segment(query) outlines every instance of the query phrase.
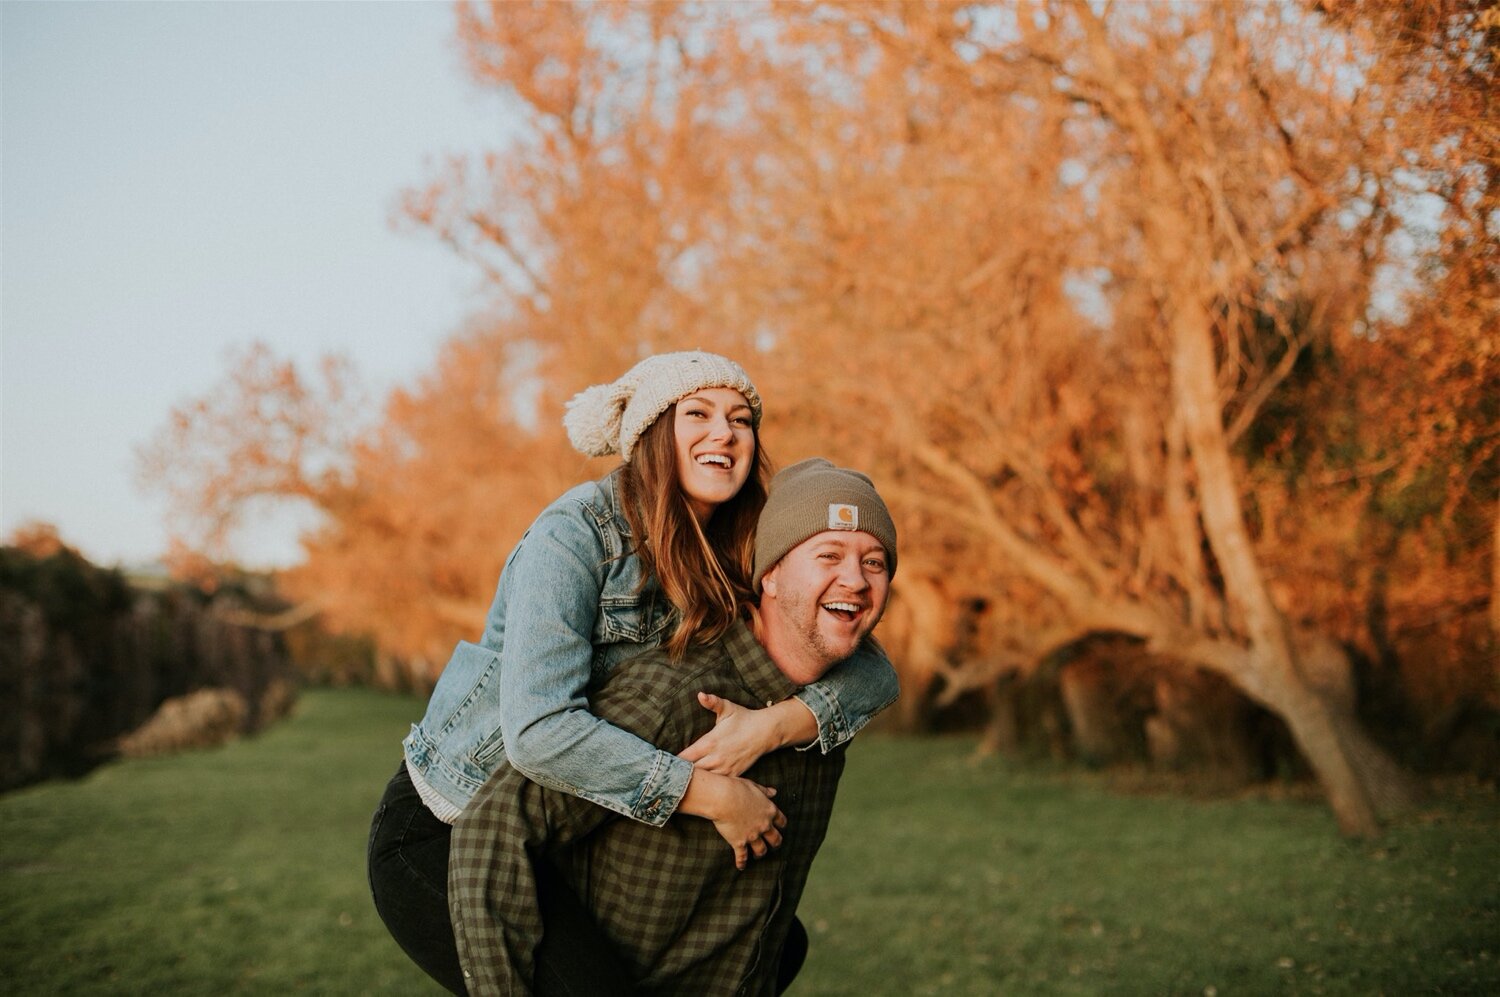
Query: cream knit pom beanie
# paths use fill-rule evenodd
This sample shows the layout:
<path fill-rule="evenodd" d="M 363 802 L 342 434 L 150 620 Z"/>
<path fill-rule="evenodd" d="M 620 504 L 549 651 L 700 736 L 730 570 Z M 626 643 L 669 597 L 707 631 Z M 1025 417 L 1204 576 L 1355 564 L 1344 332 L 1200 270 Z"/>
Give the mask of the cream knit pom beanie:
<path fill-rule="evenodd" d="M 655 355 L 640 362 L 614 382 L 587 388 L 568 401 L 563 422 L 573 447 L 587 456 L 602 456 L 617 453 L 628 463 L 637 439 L 670 405 L 702 388 L 723 387 L 740 391 L 752 409 L 752 424 L 758 428 L 761 417 L 761 399 L 745 371 L 734 360 L 698 350 Z"/>

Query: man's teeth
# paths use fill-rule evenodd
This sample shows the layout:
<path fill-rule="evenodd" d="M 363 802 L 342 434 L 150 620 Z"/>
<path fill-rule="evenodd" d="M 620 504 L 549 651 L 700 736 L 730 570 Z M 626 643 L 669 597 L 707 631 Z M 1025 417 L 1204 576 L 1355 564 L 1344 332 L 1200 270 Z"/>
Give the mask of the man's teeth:
<path fill-rule="evenodd" d="M 728 456 L 717 454 L 705 454 L 698 457 L 697 462 L 704 465 L 713 464 L 728 468 L 732 467 L 732 461 Z"/>
<path fill-rule="evenodd" d="M 859 607 L 854 604 L 845 602 L 829 602 L 823 604 L 825 609 L 855 613 L 859 611 Z"/>

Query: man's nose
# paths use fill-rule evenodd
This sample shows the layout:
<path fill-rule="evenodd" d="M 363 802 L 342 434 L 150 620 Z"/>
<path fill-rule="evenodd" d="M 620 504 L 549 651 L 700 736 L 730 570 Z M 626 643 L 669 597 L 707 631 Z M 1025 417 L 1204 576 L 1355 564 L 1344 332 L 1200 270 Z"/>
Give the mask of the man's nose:
<path fill-rule="evenodd" d="M 846 588 L 856 592 L 862 591 L 869 587 L 869 582 L 864 572 L 862 562 L 857 558 L 848 558 L 843 561 L 840 567 L 839 580 Z"/>

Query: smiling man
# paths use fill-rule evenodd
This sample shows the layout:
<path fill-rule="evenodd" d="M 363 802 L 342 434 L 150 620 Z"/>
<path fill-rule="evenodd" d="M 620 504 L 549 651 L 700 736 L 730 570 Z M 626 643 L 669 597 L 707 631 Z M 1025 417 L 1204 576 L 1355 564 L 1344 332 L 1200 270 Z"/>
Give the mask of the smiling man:
<path fill-rule="evenodd" d="M 709 822 L 679 813 L 660 828 L 611 819 L 609 812 L 568 794 L 547 790 L 507 767 L 496 772 L 454 825 L 448 896 L 461 962 L 470 994 L 515 994 L 548 987 L 533 977 L 544 928 L 533 864 L 558 871 L 602 931 L 607 947 L 618 957 L 622 988 L 660 994 L 773 994 L 787 982 L 781 958 L 810 867 L 826 832 L 845 755 L 787 748 L 763 756 L 744 776 L 773 789 L 786 824 L 766 834 L 750 864 L 727 848 Z M 619 666 L 591 698 L 596 714 L 666 749 L 680 750 L 711 728 L 716 714 L 780 701 L 848 656 L 881 619 L 896 565 L 896 531 L 886 508 L 868 477 L 814 457 L 776 475 L 757 532 L 754 574 L 759 599 L 722 639 L 674 661 L 660 648 Z"/>

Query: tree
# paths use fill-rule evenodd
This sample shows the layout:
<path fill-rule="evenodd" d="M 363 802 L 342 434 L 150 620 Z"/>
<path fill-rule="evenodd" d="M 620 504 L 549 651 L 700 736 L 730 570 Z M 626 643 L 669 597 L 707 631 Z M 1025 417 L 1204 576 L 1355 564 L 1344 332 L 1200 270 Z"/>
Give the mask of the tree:
<path fill-rule="evenodd" d="M 550 496 L 591 469 L 571 458 L 555 428 L 564 398 L 655 350 L 700 346 L 742 358 L 769 399 L 765 436 L 777 457 L 823 453 L 875 473 L 913 544 L 903 551 L 899 617 L 920 670 L 956 687 L 983 686 L 1096 634 L 1126 635 L 1186 674 L 1214 672 L 1284 720 L 1346 832 L 1367 833 L 1412 797 L 1410 779 L 1357 723 L 1348 645 L 1379 630 L 1361 604 L 1403 599 L 1422 588 L 1387 571 L 1389 559 L 1427 558 L 1431 579 L 1467 584 L 1494 548 L 1444 518 L 1481 507 L 1494 524 L 1493 225 L 1492 12 L 1478 4 L 1446 0 L 1409 15 L 1403 5 L 827 4 L 814 5 L 496 4 L 461 6 L 458 35 L 471 74 L 511 95 L 525 138 L 478 160 L 458 160 L 406 199 L 406 215 L 490 272 L 504 304 L 493 320 L 457 339 L 419 389 L 394 397 L 378 430 L 349 449 L 348 473 L 325 496 L 326 528 L 310 542 L 306 577 L 346 596 L 348 612 L 409 653 L 436 654 L 493 582 L 498 553 Z M 1442 500 L 1387 550 L 1366 541 L 1416 499 L 1434 472 Z M 1418 241 L 1428 194 L 1443 201 L 1436 239 Z M 1407 400 L 1420 415 L 1413 433 L 1390 417 Z M 505 524 L 476 527 L 503 506 Z"/>
<path fill-rule="evenodd" d="M 761 289 L 758 313 L 779 318 L 778 356 L 793 381 L 786 389 L 824 439 L 841 411 L 860 414 L 851 436 L 878 424 L 901 459 L 893 462 L 867 443 L 865 458 L 904 487 L 900 496 L 943 551 L 970 550 L 1021 589 L 1030 623 L 1012 632 L 1017 651 L 1035 656 L 1094 631 L 1132 634 L 1166 657 L 1218 672 L 1286 721 L 1348 833 L 1372 833 L 1381 813 L 1410 799 L 1404 776 L 1359 729 L 1346 696 L 1348 659 L 1321 633 L 1298 634 L 1273 596 L 1244 506 L 1248 486 L 1230 445 L 1287 368 L 1245 349 L 1256 316 L 1273 315 L 1288 335 L 1288 294 L 1353 264 L 1351 238 L 1335 231 L 1334 210 L 1358 202 L 1363 175 L 1392 165 L 1369 161 L 1365 120 L 1338 68 L 1354 66 L 1347 41 L 1295 9 L 1202 7 L 1101 12 L 1083 3 L 980 11 L 948 5 L 852 6 L 786 11 L 783 44 L 761 47 L 738 77 L 776 95 L 748 131 L 774 140 L 741 166 L 753 234 L 719 275 Z M 1081 335 L 1080 297 L 1104 295 L 1113 326 Z M 1108 469 L 1099 439 L 1135 466 Z M 840 359 L 839 343 L 862 344 Z"/>
<path fill-rule="evenodd" d="M 348 486 L 347 462 L 360 427 L 362 397 L 351 365 L 339 357 L 324 358 L 312 379 L 299 372 L 293 363 L 276 358 L 264 343 L 255 343 L 229 356 L 223 380 L 206 393 L 173 408 L 166 425 L 138 452 L 138 475 L 143 486 L 165 491 L 171 511 L 172 533 L 185 551 L 224 555 L 234 532 L 259 501 L 296 501 L 327 509 Z"/>

